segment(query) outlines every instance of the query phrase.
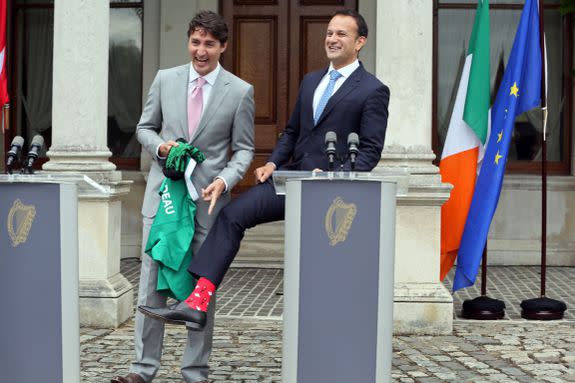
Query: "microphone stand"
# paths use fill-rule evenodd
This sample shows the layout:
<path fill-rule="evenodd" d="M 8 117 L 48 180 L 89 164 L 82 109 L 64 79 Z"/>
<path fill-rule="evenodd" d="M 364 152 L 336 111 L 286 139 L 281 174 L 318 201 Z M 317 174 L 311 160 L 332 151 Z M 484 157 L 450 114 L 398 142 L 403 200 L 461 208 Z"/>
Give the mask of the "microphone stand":
<path fill-rule="evenodd" d="M 334 165 L 334 160 L 335 155 L 333 154 L 328 154 L 328 171 L 331 172 L 333 171 Z"/>

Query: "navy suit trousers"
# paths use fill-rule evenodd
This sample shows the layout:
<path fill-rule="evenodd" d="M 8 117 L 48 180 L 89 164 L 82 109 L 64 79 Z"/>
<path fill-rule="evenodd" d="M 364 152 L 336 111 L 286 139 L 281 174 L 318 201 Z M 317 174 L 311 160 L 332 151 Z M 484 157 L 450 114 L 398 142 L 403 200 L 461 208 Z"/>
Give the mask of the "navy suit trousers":
<path fill-rule="evenodd" d="M 221 210 L 198 253 L 194 254 L 188 269 L 196 278 L 205 277 L 217 287 L 221 282 L 230 265 L 238 252 L 245 230 L 260 224 L 285 219 L 285 196 L 276 194 L 271 177 L 266 182 L 256 185 L 233 200 Z"/>

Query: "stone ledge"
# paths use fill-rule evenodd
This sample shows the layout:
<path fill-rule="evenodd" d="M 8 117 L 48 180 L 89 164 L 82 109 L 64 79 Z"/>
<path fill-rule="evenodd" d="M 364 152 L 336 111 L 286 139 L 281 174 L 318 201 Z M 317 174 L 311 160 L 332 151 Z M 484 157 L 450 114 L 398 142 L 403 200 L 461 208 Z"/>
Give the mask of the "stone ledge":
<path fill-rule="evenodd" d="M 503 185 L 502 189 L 512 191 L 518 190 L 535 191 L 541 191 L 541 187 L 542 183 L 541 176 L 529 175 L 506 175 L 503 181 Z M 547 191 L 575 191 L 575 176 L 547 176 Z"/>
<path fill-rule="evenodd" d="M 380 162 L 377 168 L 397 168 L 399 167 L 408 169 L 411 174 L 438 174 L 439 168 L 431 163 L 436 157 L 429 146 L 418 146 L 406 147 L 399 145 L 390 145 L 385 147 L 382 153 Z"/>
<path fill-rule="evenodd" d="M 394 284 L 394 302 L 428 302 L 453 303 L 453 297 L 441 282 L 433 283 L 401 282 L 400 282 Z"/>
<path fill-rule="evenodd" d="M 423 334 L 428 335 L 451 334 L 453 325 L 453 298 L 442 283 L 417 283 L 401 282 L 394 285 L 394 334 Z"/>
<path fill-rule="evenodd" d="M 121 296 L 116 298 L 102 298 L 80 297 L 80 325 L 96 328 L 117 328 L 123 323 L 131 318 L 133 314 L 133 291 L 130 290 Z"/>
<path fill-rule="evenodd" d="M 120 273 L 118 273 L 108 279 L 81 279 L 79 283 L 79 292 L 80 298 L 117 298 L 133 290 L 133 285 Z"/>
<path fill-rule="evenodd" d="M 116 328 L 121 324 L 130 318 L 133 314 L 133 286 L 120 272 L 107 280 L 89 280 L 81 279 L 79 284 L 80 306 L 80 325 L 100 328 Z"/>
<path fill-rule="evenodd" d="M 394 327 L 393 331 L 394 335 L 405 335 L 409 334 L 428 335 L 448 335 L 452 334 L 453 328 L 453 305 L 450 303 L 434 302 L 394 302 Z"/>

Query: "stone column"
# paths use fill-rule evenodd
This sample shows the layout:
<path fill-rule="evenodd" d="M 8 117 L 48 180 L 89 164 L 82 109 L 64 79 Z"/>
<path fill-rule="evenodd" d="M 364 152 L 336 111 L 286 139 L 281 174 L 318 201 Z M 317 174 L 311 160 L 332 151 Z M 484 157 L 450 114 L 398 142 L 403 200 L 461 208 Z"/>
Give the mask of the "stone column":
<path fill-rule="evenodd" d="M 109 18 L 109 2 L 88 0 L 56 0 L 54 6 L 54 54 L 53 73 L 52 144 L 47 153 L 49 160 L 42 168 L 48 173 L 81 173 L 108 187 L 108 193 L 94 193 L 82 190 L 79 194 L 78 213 L 79 235 L 80 314 L 81 324 L 98 327 L 115 327 L 130 317 L 132 310 L 132 286 L 120 272 L 121 196 L 129 192 L 129 183 L 121 180 L 121 173 L 115 170 L 115 165 L 107 160 L 112 155 L 107 146 Z"/>
<path fill-rule="evenodd" d="M 432 86 L 433 12 L 433 2 L 428 0 L 377 1 L 376 62 L 376 76 L 390 87 L 391 93 L 386 143 L 377 172 L 384 172 L 389 169 L 405 169 L 409 174 L 409 186 L 407 194 L 398 198 L 396 239 L 394 329 L 395 333 L 412 333 L 433 334 L 450 333 L 452 329 L 453 303 L 451 295 L 439 280 L 440 250 L 440 208 L 449 196 L 450 185 L 442 184 L 437 167 L 432 164 L 435 156 L 431 148 L 432 120 Z"/>

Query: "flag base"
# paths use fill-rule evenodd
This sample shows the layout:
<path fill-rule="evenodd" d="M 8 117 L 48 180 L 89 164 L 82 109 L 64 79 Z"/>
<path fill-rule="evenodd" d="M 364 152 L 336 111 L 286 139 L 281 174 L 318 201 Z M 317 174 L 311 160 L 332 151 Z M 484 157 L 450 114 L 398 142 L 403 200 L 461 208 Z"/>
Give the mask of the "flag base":
<path fill-rule="evenodd" d="M 502 319 L 505 315 L 505 304 L 503 301 L 487 297 L 488 296 L 481 296 L 470 300 L 465 300 L 462 307 L 461 316 L 466 319 L 485 320 L 493 320 Z"/>
<path fill-rule="evenodd" d="M 522 312 L 521 313 L 522 318 L 532 320 L 558 320 L 563 319 L 564 313 L 567 308 L 565 303 L 561 301 L 543 297 L 525 300 L 524 299 L 521 303 Z"/>

